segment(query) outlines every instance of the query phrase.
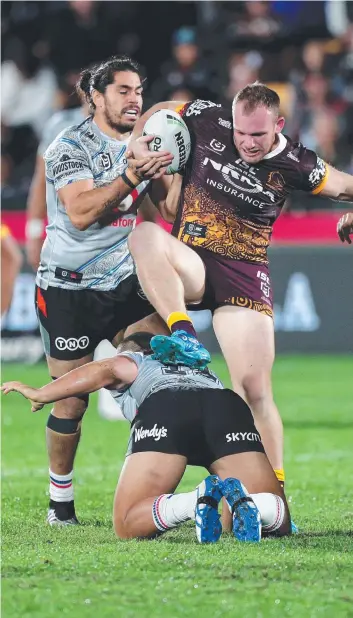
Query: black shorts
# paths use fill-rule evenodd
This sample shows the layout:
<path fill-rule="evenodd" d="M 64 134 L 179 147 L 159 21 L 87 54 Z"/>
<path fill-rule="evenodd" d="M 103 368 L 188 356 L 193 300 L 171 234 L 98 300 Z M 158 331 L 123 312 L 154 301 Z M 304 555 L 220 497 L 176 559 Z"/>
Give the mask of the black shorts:
<path fill-rule="evenodd" d="M 188 464 L 208 468 L 215 461 L 225 456 L 246 452 L 264 452 L 260 436 L 255 427 L 250 408 L 240 396 L 228 389 L 208 389 L 177 391 L 165 389 L 149 396 L 141 405 L 132 425 L 128 454 L 148 451 L 184 455 Z"/>
<path fill-rule="evenodd" d="M 97 291 L 88 289 L 78 290 L 71 290 L 54 287 L 49 287 L 45 290 L 36 286 L 35 301 L 45 353 L 53 358 L 61 360 L 72 360 L 81 358 L 93 352 L 97 345 L 104 339 L 112 340 L 120 330 L 155 312 L 153 306 L 148 302 L 141 289 L 136 276 L 132 275 L 119 284 L 115 290 L 109 291 Z"/>

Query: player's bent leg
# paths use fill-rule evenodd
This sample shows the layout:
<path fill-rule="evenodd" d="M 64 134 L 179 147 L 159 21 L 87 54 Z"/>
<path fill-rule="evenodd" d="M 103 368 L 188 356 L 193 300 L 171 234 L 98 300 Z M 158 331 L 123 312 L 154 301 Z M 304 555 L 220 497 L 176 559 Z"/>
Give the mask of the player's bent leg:
<path fill-rule="evenodd" d="M 139 280 L 144 292 L 149 300 L 166 323 L 172 333 L 171 337 L 157 336 L 152 340 L 151 345 L 156 358 L 165 363 L 181 363 L 192 366 L 205 367 L 210 361 L 210 355 L 198 340 L 192 323 L 186 312 L 186 301 L 191 302 L 201 301 L 205 290 L 205 267 L 200 257 L 191 249 L 154 224 L 147 222 L 143 222 L 129 235 L 129 247 L 135 261 Z"/>
<path fill-rule="evenodd" d="M 268 316 L 251 309 L 232 306 L 222 306 L 215 311 L 213 322 L 215 332 L 226 361 L 230 374 L 234 390 L 246 399 L 250 406 L 254 417 L 256 427 L 260 434 L 268 457 L 274 469 L 283 472 L 283 425 L 273 398 L 271 380 L 271 374 L 274 358 L 274 335 L 273 320 Z"/>
<path fill-rule="evenodd" d="M 186 312 L 185 300 L 193 302 L 201 301 L 205 290 L 205 267 L 200 257 L 191 249 L 169 234 L 159 226 L 149 222 L 143 222 L 135 228 L 129 237 L 128 243 L 130 251 L 135 261 L 139 280 L 145 294 L 161 317 L 167 322 L 168 316 L 173 312 Z"/>
<path fill-rule="evenodd" d="M 168 498 L 174 491 L 183 476 L 187 461 L 185 456 L 150 451 L 134 453 L 126 458 L 118 483 L 114 498 L 113 519 L 115 533 L 120 538 L 152 537 L 161 532 L 175 526 L 191 517 L 190 508 L 187 500 L 179 500 L 179 504 L 174 503 L 174 507 Z"/>
<path fill-rule="evenodd" d="M 50 499 L 48 515 L 48 522 L 52 525 L 61 524 L 61 525 L 78 523 L 75 515 L 73 481 L 73 471 L 74 461 L 81 434 L 81 422 L 88 405 L 88 396 L 86 397 L 73 397 L 56 402 L 49 416 L 46 431 L 46 439 L 49 462 L 50 485 L 49 489 Z M 53 379 L 57 378 L 74 369 L 91 361 L 94 356 L 90 354 L 80 359 L 69 361 L 58 360 L 51 357 L 47 357 L 49 372 Z"/>
<path fill-rule="evenodd" d="M 185 456 L 150 452 L 134 453 L 127 458 L 118 483 L 114 501 L 114 528 L 118 537 L 123 539 L 134 538 L 152 538 L 189 520 L 195 520 L 197 537 L 200 543 L 217 542 L 220 536 L 222 529 L 218 512 L 218 504 L 222 497 L 221 486 L 219 478 L 215 476 L 209 476 L 193 491 L 185 493 L 175 494 L 171 493 L 179 483 L 186 468 L 187 460 Z"/>
<path fill-rule="evenodd" d="M 221 390 L 213 389 L 203 394 L 201 400 L 203 411 L 203 428 L 207 446 L 207 466 L 210 473 L 218 475 L 223 482 L 223 494 L 232 513 L 232 528 L 237 539 L 256 541 L 260 540 L 260 527 L 259 508 L 254 497 L 257 493 L 273 494 L 280 499 L 275 499 L 274 506 L 280 505 L 282 512 L 286 510 L 283 490 L 280 485 L 265 453 L 261 438 L 255 427 L 253 417 L 249 406 L 239 395 L 228 389 Z M 282 533 L 289 532 L 285 527 L 289 521 L 289 515 L 278 523 L 277 516 L 277 510 L 273 510 L 273 520 L 266 519 L 262 522 L 264 526 Z M 228 529 L 226 520 L 224 526 Z M 216 416 L 213 410 L 217 410 Z"/>
<path fill-rule="evenodd" d="M 247 527 L 243 525 L 239 527 L 239 522 L 247 523 L 249 517 L 248 529 L 256 535 L 256 515 L 253 511 L 251 503 L 254 503 L 261 516 L 262 530 L 263 535 L 274 534 L 278 536 L 290 534 L 291 529 L 289 509 L 283 491 L 265 454 L 258 452 L 245 452 L 226 456 L 214 462 L 210 467 L 210 472 L 217 475 L 224 480 L 223 492 L 233 517 L 233 529 L 235 536 L 241 540 Z M 225 509 L 223 526 L 229 530 L 229 515 Z"/>
<path fill-rule="evenodd" d="M 160 334 L 169 335 L 169 330 L 166 324 L 162 319 L 157 313 L 154 313 L 127 327 L 124 333 L 124 337 L 127 337 L 137 332 L 148 332 L 154 334 Z"/>

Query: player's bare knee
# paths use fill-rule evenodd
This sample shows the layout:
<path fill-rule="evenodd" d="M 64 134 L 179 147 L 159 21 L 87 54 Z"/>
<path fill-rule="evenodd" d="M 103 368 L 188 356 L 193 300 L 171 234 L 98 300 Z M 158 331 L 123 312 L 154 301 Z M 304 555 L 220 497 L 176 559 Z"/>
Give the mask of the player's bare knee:
<path fill-rule="evenodd" d="M 159 247 L 161 240 L 161 230 L 156 224 L 149 222 L 142 222 L 131 233 L 128 238 L 128 245 L 130 252 L 135 258 L 140 256 L 140 255 L 144 254 L 146 247 L 152 243 L 155 247 Z M 156 246 L 155 244 L 158 237 L 158 243 Z"/>
<path fill-rule="evenodd" d="M 52 413 L 55 417 L 63 419 L 75 420 L 82 419 L 88 407 L 89 399 L 89 395 L 84 395 L 81 397 L 73 397 L 63 400 L 59 401 L 55 403 L 53 408 Z"/>
<path fill-rule="evenodd" d="M 113 523 L 114 531 L 116 536 L 120 539 L 125 539 L 130 538 L 128 534 L 127 526 L 125 525 L 126 517 L 126 513 L 124 518 L 123 516 L 122 518 L 121 514 L 114 514 Z"/>
<path fill-rule="evenodd" d="M 113 519 L 113 523 L 114 531 L 116 535 L 119 539 L 126 539 L 133 538 L 137 535 L 132 533 L 131 526 L 132 518 L 128 516 L 132 513 L 131 512 L 135 505 L 131 505 L 127 508 L 125 508 L 120 505 L 118 507 L 114 507 Z"/>
<path fill-rule="evenodd" d="M 252 375 L 244 378 L 242 385 L 246 399 L 254 414 L 266 414 L 269 408 L 268 404 L 273 398 L 271 384 L 267 376 L 260 375 L 256 376 Z"/>

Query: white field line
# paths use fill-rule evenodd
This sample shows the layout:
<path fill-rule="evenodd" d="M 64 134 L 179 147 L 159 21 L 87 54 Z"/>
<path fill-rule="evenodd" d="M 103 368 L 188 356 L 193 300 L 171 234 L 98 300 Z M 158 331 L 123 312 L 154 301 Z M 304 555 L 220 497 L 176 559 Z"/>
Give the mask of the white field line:
<path fill-rule="evenodd" d="M 301 453 L 297 455 L 285 457 L 286 463 L 305 463 L 311 461 L 331 461 L 350 458 L 351 460 L 352 455 L 351 451 L 345 450 L 333 450 L 320 453 Z M 76 482 L 80 482 L 81 479 L 91 476 L 102 476 L 108 473 L 114 473 L 119 474 L 124 462 L 119 461 L 113 465 L 91 466 L 85 468 L 80 466 L 76 469 L 74 477 Z M 10 477 L 27 477 L 32 476 L 40 478 L 48 476 L 48 469 L 35 467 L 33 468 L 27 466 L 15 468 L 9 468 L 2 466 L 2 476 L 4 480 Z"/>
<path fill-rule="evenodd" d="M 124 462 L 122 461 L 112 465 L 106 465 L 89 467 L 83 468 L 79 465 L 74 475 L 74 479 L 79 482 L 81 478 L 89 476 L 95 476 L 102 477 L 107 473 L 114 473 L 119 474 Z M 5 479 L 9 477 L 28 477 L 33 476 L 39 478 L 44 477 L 48 477 L 49 473 L 48 468 L 43 467 L 41 468 L 36 467 L 32 468 L 27 466 L 23 468 L 8 468 L 2 465 L 2 478 Z"/>

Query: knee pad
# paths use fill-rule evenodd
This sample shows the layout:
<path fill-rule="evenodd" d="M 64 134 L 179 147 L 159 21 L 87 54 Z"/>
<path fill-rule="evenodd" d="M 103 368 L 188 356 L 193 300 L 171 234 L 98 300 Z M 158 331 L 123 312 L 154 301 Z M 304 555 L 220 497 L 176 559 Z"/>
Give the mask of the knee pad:
<path fill-rule="evenodd" d="M 60 418 L 56 417 L 51 413 L 48 418 L 47 424 L 47 428 L 48 428 L 56 433 L 64 434 L 68 435 L 77 433 L 80 429 L 83 416 L 82 415 L 76 419 Z"/>

